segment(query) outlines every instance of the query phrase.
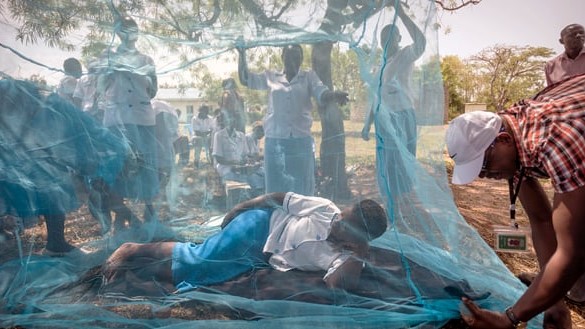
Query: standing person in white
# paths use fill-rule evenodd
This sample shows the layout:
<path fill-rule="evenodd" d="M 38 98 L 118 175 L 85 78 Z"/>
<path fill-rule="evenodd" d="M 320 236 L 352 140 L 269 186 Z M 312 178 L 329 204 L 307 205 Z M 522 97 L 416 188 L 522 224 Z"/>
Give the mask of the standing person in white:
<path fill-rule="evenodd" d="M 193 133 L 192 141 L 194 152 L 194 168 L 200 168 L 200 159 L 201 151 L 204 150 L 206 156 L 207 162 L 211 163 L 210 144 L 212 139 L 211 134 L 214 127 L 214 120 L 209 116 L 210 108 L 206 105 L 202 105 L 198 110 L 198 114 L 192 118 L 191 125 Z"/>
<path fill-rule="evenodd" d="M 126 171 L 124 175 L 120 175 L 114 187 L 109 193 L 111 209 L 116 212 L 115 229 L 123 229 L 127 220 L 130 225 L 136 225 L 137 221 L 135 217 L 123 202 L 123 197 L 143 201 L 145 205 L 144 216 L 144 221 L 151 221 L 156 219 L 156 214 L 152 202 L 159 192 L 158 169 L 156 158 L 155 112 L 151 105 L 151 99 L 157 94 L 157 79 L 154 62 L 152 58 L 139 52 L 136 48 L 136 44 L 138 37 L 138 27 L 135 21 L 129 16 L 119 18 L 115 25 L 116 33 L 122 43 L 114 50 L 108 50 L 102 60 L 99 86 L 104 88 L 104 125 L 117 134 L 125 138 L 133 151 L 134 166 Z"/>
<path fill-rule="evenodd" d="M 268 70 L 263 73 L 253 73 L 249 72 L 244 48 L 238 48 L 239 56 L 239 64 L 238 71 L 241 84 L 249 88 L 259 90 L 268 90 L 268 110 L 264 117 L 265 143 L 264 165 L 265 171 L 266 192 L 286 192 L 291 191 L 301 194 L 310 196 L 314 195 L 315 185 L 315 169 L 314 140 L 311 134 L 312 118 L 312 97 L 322 105 L 332 101 L 344 104 L 348 101 L 347 92 L 331 91 L 321 81 L 315 72 L 311 70 L 300 70 L 303 59 L 303 52 L 301 46 L 296 44 L 283 47 L 282 58 L 284 65 L 283 71 L 276 71 Z"/>
<path fill-rule="evenodd" d="M 66 75 L 66 76 L 61 79 L 57 88 L 57 94 L 61 97 L 75 105 L 76 107 L 80 106 L 79 102 L 76 102 L 73 97 L 74 92 L 76 88 L 78 81 L 82 75 L 82 67 L 80 62 L 75 58 L 67 58 L 63 63 L 63 69 Z"/>
<path fill-rule="evenodd" d="M 88 72 L 78 79 L 73 96 L 74 102 L 79 105 L 82 111 L 86 112 L 96 119 L 100 124 L 103 123 L 104 106 L 103 102 L 100 98 L 100 94 L 98 90 L 98 77 L 95 66 L 97 62 L 96 60 L 88 65 Z"/>
<path fill-rule="evenodd" d="M 386 199 L 386 205 L 391 215 L 400 201 L 409 202 L 413 200 L 409 193 L 412 189 L 414 177 L 412 167 L 415 160 L 417 139 L 417 128 L 411 83 L 414 63 L 423 53 L 426 47 L 426 40 L 424 34 L 405 12 L 400 3 L 395 6 L 396 13 L 408 31 L 413 43 L 404 47 L 399 47 L 402 37 L 396 24 L 385 25 L 380 34 L 380 43 L 383 49 L 383 59 L 382 64 L 376 72 L 375 81 L 382 83 L 377 88 L 373 103 L 370 109 L 364 126 L 362 130 L 362 139 L 369 140 L 371 124 L 375 122 L 377 150 L 377 173 L 385 173 L 378 176 L 378 185 L 381 193 Z"/>

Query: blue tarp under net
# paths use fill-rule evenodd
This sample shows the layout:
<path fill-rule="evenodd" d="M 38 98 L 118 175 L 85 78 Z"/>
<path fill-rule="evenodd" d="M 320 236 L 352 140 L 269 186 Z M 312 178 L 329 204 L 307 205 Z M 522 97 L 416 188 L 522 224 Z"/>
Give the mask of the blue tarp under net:
<path fill-rule="evenodd" d="M 42 55 L 26 47 L 19 51 L 2 43 L 7 55 L 33 63 L 50 77 L 60 76 L 58 87 L 18 80 L 18 68 L 3 71 L 0 83 L 0 218 L 3 228 L 0 273 L 0 327 L 49 328 L 308 328 L 439 328 L 460 316 L 461 296 L 468 296 L 484 307 L 501 310 L 512 304 L 526 289 L 459 213 L 447 182 L 444 153 L 444 97 L 437 36 L 435 1 L 213 1 L 176 1 L 71 1 L 13 2 L 0 5 L 0 10 L 19 13 L 24 19 L 12 22 L 25 34 L 34 31 L 63 48 L 70 33 L 78 50 L 66 57 L 80 57 L 60 68 L 45 64 Z M 376 200 L 385 210 L 388 229 L 371 241 L 369 251 L 358 255 L 353 245 L 332 238 L 340 220 L 349 216 L 341 210 L 367 199 Z M 143 257 L 126 265 L 120 275 L 104 275 L 104 265 L 114 251 L 124 243 L 180 242 L 167 259 Z M 294 191 L 268 210 L 245 211 L 222 229 L 223 216 L 233 205 L 262 194 Z M 199 79 L 199 88 L 222 81 L 217 87 L 177 113 L 185 100 L 164 95 L 162 84 L 184 90 L 190 79 Z M 347 289 L 329 287 L 335 274 L 357 258 L 362 263 L 357 280 Z M 149 275 L 153 266 L 173 266 L 171 283 Z M 364 210 L 361 218 L 369 238 L 372 229 Z M 541 327 L 540 317 L 530 322 L 530 327 Z"/>

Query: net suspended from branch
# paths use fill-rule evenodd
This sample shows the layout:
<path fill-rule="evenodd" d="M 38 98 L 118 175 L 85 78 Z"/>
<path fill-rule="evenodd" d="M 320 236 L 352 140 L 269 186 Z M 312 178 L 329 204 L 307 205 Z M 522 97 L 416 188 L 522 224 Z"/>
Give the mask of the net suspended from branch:
<path fill-rule="evenodd" d="M 436 9 L 433 1 L 250 1 L 217 1 L 207 8 L 196 8 L 197 1 L 121 2 L 82 1 L 30 3 L 26 21 L 30 24 L 57 24 L 50 14 L 67 12 L 86 51 L 80 59 L 85 68 L 71 60 L 62 70 L 49 64 L 30 47 L 17 50 L 2 43 L 8 58 L 38 64 L 37 78 L 61 80 L 55 90 L 18 80 L 18 71 L 7 67 L 0 82 L 0 213 L 4 229 L 0 270 L 0 327 L 95 328 L 215 328 L 305 328 L 438 328 L 459 317 L 461 295 L 467 295 L 483 306 L 501 310 L 514 302 L 525 289 L 458 212 L 447 183 L 443 151 L 444 102 L 437 41 Z M 351 213 L 362 221 L 345 227 L 348 214 L 320 199 L 305 200 L 288 193 L 282 204 L 241 214 L 222 230 L 222 218 L 232 205 L 265 192 L 296 192 L 331 199 L 342 209 L 360 203 Z M 117 274 L 102 271 L 108 257 L 124 242 L 162 242 L 192 242 L 174 247 L 171 258 L 159 259 L 156 254 L 138 255 Z M 367 255 L 338 237 L 350 236 L 360 241 L 377 236 L 364 207 L 366 197 L 377 201 L 386 209 L 388 230 L 372 241 Z M 198 78 L 200 89 L 216 85 L 188 106 L 163 93 L 162 83 L 185 86 Z M 360 278 L 350 289 L 328 288 L 332 276 L 358 257 Z M 172 266 L 172 279 L 169 285 L 158 274 Z M 343 105 L 344 95 L 331 90 L 349 92 L 350 104 Z M 284 229 L 277 216 L 291 221 Z M 364 229 L 357 236 L 347 227 Z M 263 108 L 261 115 L 248 109 Z M 539 318 L 530 324 L 539 328 Z"/>

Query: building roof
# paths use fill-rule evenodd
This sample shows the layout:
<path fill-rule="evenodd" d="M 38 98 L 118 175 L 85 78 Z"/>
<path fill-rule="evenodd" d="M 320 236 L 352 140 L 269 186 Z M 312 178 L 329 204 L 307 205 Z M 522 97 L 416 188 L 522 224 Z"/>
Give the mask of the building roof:
<path fill-rule="evenodd" d="M 201 91 L 197 89 L 193 88 L 182 89 L 176 88 L 159 88 L 157 92 L 156 98 L 167 101 L 182 101 L 197 100 L 201 99 Z"/>

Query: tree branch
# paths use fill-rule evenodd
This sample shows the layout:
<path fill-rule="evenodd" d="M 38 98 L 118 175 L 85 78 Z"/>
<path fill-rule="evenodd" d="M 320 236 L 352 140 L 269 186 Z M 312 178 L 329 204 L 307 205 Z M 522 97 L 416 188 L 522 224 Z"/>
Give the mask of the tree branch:
<path fill-rule="evenodd" d="M 460 3 L 458 3 L 454 0 L 445 0 L 447 1 L 439 0 L 435 0 L 435 3 L 444 10 L 447 11 L 455 11 L 469 5 L 475 5 L 479 4 L 482 0 L 460 0 Z"/>

